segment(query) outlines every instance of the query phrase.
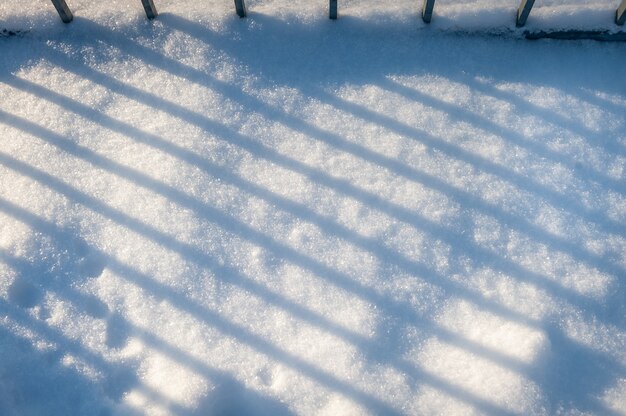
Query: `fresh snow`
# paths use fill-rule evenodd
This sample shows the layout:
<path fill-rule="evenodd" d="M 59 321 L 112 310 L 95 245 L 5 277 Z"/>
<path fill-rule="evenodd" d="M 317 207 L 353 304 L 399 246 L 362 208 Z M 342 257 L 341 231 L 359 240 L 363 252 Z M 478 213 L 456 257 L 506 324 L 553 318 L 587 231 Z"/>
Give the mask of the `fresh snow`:
<path fill-rule="evenodd" d="M 76 20 L 64 26 L 49 1 L 4 0 L 0 5 L 0 156 L 0 415 L 428 415 L 626 415 L 626 44 L 585 41 L 527 41 L 522 31 L 570 28 L 621 31 L 613 22 L 616 1 L 538 0 L 525 28 L 515 29 L 516 2 L 438 0 L 430 27 L 421 22 L 419 3 L 339 1 L 339 21 L 327 19 L 327 2 L 249 0 L 249 17 L 238 19 L 231 1 L 157 0 L 158 18 L 148 22 L 139 1 L 68 1 Z"/>

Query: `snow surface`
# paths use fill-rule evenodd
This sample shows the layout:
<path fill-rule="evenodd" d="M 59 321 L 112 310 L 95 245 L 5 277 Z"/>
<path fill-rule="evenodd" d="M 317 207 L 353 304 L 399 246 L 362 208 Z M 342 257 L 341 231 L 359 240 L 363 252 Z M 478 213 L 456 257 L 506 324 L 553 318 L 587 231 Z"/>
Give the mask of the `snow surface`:
<path fill-rule="evenodd" d="M 437 1 L 432 26 L 422 24 L 417 2 L 339 2 L 340 20 L 328 21 L 326 2 L 249 0 L 249 18 L 239 20 L 230 1 L 155 1 L 161 16 L 147 22 L 139 1 L 68 1 L 76 20 L 64 26 L 48 1 L 4 0 L 0 5 L 0 28 L 18 34 L 0 38 L 0 415 L 225 415 L 498 414 L 626 415 L 626 44 L 583 41 L 526 41 L 514 27 L 515 3 Z M 585 27 L 592 23 L 612 32 L 615 2 L 538 0 L 528 24 L 538 28 Z"/>

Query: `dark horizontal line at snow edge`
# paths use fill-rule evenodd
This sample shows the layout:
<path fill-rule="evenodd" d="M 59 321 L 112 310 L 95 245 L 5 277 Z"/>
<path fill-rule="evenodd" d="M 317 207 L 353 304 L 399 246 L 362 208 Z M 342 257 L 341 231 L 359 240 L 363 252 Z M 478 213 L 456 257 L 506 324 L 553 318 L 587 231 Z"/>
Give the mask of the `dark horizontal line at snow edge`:
<path fill-rule="evenodd" d="M 472 37 L 495 37 L 518 38 L 523 38 L 531 40 L 547 39 L 564 40 L 593 40 L 603 42 L 626 42 L 626 31 L 614 32 L 607 30 L 543 30 L 531 31 L 527 30 L 521 31 L 509 29 L 482 29 L 470 30 L 457 28 L 447 29 L 436 29 L 437 32 L 454 35 Z M 29 30 L 10 29 L 0 29 L 0 38 L 5 37 L 7 38 L 23 36 L 29 32 Z M 426 28 L 420 28 L 420 30 L 429 30 Z"/>

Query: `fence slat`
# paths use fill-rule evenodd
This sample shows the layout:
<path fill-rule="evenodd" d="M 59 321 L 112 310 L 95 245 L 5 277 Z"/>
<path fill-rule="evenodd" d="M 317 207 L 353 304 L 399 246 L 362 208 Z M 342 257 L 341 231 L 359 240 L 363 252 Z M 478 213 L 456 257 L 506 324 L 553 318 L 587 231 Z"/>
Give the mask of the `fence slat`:
<path fill-rule="evenodd" d="M 518 9 L 517 15 L 516 26 L 521 27 L 525 25 L 535 0 L 522 0 L 520 5 Z"/>
<path fill-rule="evenodd" d="M 616 11 L 616 18 L 615 20 L 616 24 L 620 25 L 624 25 L 626 22 L 626 0 L 622 0 L 621 4 L 620 5 Z"/>
<path fill-rule="evenodd" d="M 68 23 L 72 21 L 73 19 L 73 15 L 66 3 L 65 0 L 52 0 L 52 2 L 58 13 L 61 19 L 64 23 Z"/>
<path fill-rule="evenodd" d="M 148 19 L 152 19 L 156 18 L 158 14 L 155 6 L 153 0 L 142 0 L 142 3 L 146 14 Z"/>
<path fill-rule="evenodd" d="M 425 23 L 429 23 L 431 22 L 434 6 L 435 0 L 424 0 L 423 4 L 422 17 L 422 18 Z"/>
<path fill-rule="evenodd" d="M 329 18 L 333 20 L 336 20 L 338 16 L 338 0 L 329 0 Z"/>
<path fill-rule="evenodd" d="M 247 15 L 247 11 L 245 3 L 245 0 L 234 0 L 235 4 L 235 7 L 237 15 L 242 18 L 246 16 Z"/>

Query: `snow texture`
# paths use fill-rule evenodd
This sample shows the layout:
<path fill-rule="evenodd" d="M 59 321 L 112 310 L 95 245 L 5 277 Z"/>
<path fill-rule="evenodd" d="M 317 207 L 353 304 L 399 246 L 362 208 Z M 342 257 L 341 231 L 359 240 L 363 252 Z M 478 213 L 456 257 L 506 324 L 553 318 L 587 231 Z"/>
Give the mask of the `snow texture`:
<path fill-rule="evenodd" d="M 249 17 L 238 19 L 231 2 L 158 0 L 159 18 L 148 22 L 139 1 L 68 1 L 76 19 L 64 26 L 49 1 L 4 0 L 0 5 L 0 387 L 0 415 L 437 415 L 626 415 L 626 44 L 585 41 L 526 41 L 515 27 L 516 3 L 500 1 L 437 1 L 431 26 L 422 23 L 418 3 L 339 1 L 339 20 L 330 22 L 326 2 L 249 0 Z M 613 24 L 616 2 L 538 0 L 527 23 L 530 28 L 623 30 Z"/>

